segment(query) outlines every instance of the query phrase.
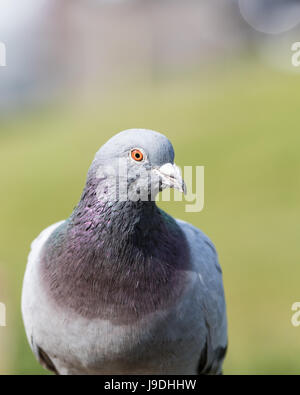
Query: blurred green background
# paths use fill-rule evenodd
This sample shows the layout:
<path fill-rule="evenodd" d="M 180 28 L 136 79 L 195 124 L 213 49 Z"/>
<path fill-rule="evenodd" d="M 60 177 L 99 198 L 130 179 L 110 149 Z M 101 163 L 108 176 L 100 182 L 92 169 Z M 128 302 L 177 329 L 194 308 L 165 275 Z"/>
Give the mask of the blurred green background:
<path fill-rule="evenodd" d="M 47 226 L 69 216 L 80 197 L 88 168 L 96 151 L 111 136 L 121 130 L 134 127 L 150 128 L 165 133 L 174 145 L 177 165 L 205 165 L 205 210 L 200 213 L 185 213 L 184 202 L 174 202 L 161 204 L 169 213 L 192 223 L 203 230 L 215 242 L 223 270 L 229 322 L 229 349 L 224 368 L 224 374 L 300 374 L 300 329 L 291 326 L 292 304 L 300 299 L 299 279 L 300 275 L 299 223 L 300 195 L 299 124 L 300 76 L 274 68 L 252 55 L 244 53 L 234 59 L 223 59 L 221 63 L 195 71 L 191 69 L 162 78 L 138 77 L 112 84 L 105 94 L 88 97 L 84 101 L 58 98 L 54 103 L 26 109 L 0 119 L 0 176 L 1 184 L 0 207 L 0 301 L 7 304 L 7 327 L 0 329 L 0 374 L 46 374 L 34 359 L 25 337 L 20 310 L 20 302 L 22 281 L 31 241 Z"/>

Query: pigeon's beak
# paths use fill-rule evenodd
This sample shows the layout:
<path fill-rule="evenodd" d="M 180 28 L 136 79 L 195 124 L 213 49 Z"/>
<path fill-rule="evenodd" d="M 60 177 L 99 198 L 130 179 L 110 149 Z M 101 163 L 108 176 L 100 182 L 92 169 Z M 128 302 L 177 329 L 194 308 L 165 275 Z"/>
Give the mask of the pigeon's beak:
<path fill-rule="evenodd" d="M 155 171 L 159 176 L 161 180 L 163 187 L 166 187 L 178 189 L 182 193 L 186 194 L 186 185 L 181 175 L 181 171 L 180 170 L 176 165 L 171 163 L 167 163 L 160 167 L 155 169 Z"/>

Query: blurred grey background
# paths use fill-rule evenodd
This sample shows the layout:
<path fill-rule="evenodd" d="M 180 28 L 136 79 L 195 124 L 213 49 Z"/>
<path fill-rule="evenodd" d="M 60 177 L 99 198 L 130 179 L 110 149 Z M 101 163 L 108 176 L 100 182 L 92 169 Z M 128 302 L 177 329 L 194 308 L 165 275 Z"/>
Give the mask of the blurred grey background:
<path fill-rule="evenodd" d="M 281 46 L 272 49 L 272 37 L 260 37 L 253 28 L 253 24 L 263 30 L 280 31 L 293 26 L 300 21 L 299 2 L 290 0 L 241 0 L 240 2 L 232 0 L 118 0 L 22 0 L 22 6 L 16 6 L 16 1 L 2 0 L 0 4 L 0 38 L 7 46 L 7 62 L 9 67 L 0 70 L 0 110 L 10 107 L 23 107 L 59 99 L 63 100 L 65 95 L 78 95 L 83 99 L 93 94 L 102 94 L 113 83 L 133 78 L 141 81 L 145 78 L 153 80 L 166 79 L 175 73 L 188 72 L 211 64 L 215 65 L 245 54 L 262 53 L 266 56 L 273 54 L 276 59 L 276 51 L 283 51 Z M 252 26 L 241 17 L 239 4 L 243 14 Z M 289 56 L 280 63 L 288 64 Z"/>

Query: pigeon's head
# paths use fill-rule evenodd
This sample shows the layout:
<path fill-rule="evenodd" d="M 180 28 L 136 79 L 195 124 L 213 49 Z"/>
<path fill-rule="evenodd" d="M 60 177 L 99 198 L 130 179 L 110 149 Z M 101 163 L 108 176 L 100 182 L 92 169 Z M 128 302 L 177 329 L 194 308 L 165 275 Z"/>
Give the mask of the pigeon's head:
<path fill-rule="evenodd" d="M 96 173 L 96 177 L 99 181 L 98 191 L 97 191 L 99 198 L 115 196 L 117 200 L 149 200 L 150 195 L 153 201 L 158 192 L 166 188 L 175 188 L 185 193 L 185 184 L 181 176 L 180 170 L 174 163 L 174 150 L 172 145 L 168 139 L 163 135 L 155 131 L 142 129 L 131 129 L 122 132 L 116 135 L 103 145 L 97 153 L 92 167 Z"/>

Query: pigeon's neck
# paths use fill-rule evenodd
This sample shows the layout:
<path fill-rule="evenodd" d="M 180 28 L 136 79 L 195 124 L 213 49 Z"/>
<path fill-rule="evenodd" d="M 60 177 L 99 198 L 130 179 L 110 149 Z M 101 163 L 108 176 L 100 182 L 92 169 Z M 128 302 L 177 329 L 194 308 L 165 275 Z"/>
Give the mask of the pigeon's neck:
<path fill-rule="evenodd" d="M 164 220 L 161 212 L 154 201 L 149 201 L 112 201 L 104 199 L 92 198 L 94 199 L 82 199 L 72 214 L 70 218 L 72 225 L 83 230 L 98 233 L 104 242 L 108 238 L 109 245 L 111 242 L 111 236 L 116 237 L 116 240 L 142 233 L 144 236 L 155 227 L 161 225 Z"/>
<path fill-rule="evenodd" d="M 93 194 L 85 193 L 69 219 L 50 237 L 43 251 L 42 265 L 44 278 L 51 298 L 63 307 L 67 307 L 79 314 L 88 318 L 103 318 L 119 323 L 128 323 L 140 318 L 147 314 L 169 307 L 176 302 L 183 291 L 186 281 L 186 274 L 189 269 L 189 250 L 186 239 L 176 221 L 158 208 L 154 202 L 112 202 L 99 200 Z"/>

